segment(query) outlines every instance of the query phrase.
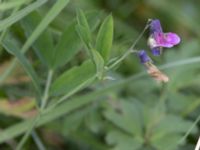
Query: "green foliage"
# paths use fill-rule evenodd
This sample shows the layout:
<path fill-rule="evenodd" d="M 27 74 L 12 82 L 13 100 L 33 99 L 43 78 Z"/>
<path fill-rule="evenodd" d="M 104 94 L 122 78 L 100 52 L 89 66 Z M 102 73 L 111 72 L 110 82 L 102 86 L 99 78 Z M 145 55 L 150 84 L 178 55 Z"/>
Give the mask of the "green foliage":
<path fill-rule="evenodd" d="M 48 1 L 46 0 L 40 0 L 42 1 L 37 1 L 31 4 L 25 8 L 19 11 L 15 14 L 1 21 L 0 26 L 0 31 L 1 31 L 7 28 L 21 19 L 36 9 L 41 6 Z"/>
<path fill-rule="evenodd" d="M 51 33 L 48 29 L 44 31 L 34 43 L 33 47 L 36 52 L 36 53 L 43 63 L 47 65 L 47 66 L 51 68 L 52 66 L 53 59 L 55 55 L 53 41 L 52 33 Z M 22 21 L 22 27 L 24 28 L 26 35 L 27 38 L 30 37 L 30 36 L 34 30 L 41 21 L 42 20 L 42 16 L 38 13 L 37 12 L 33 12 L 24 19 Z"/>
<path fill-rule="evenodd" d="M 110 144 L 114 144 L 116 145 L 115 149 L 120 149 L 129 150 L 132 142 L 132 147 L 136 149 L 143 149 L 141 145 L 152 146 L 158 149 L 163 149 L 172 150 L 177 147 L 182 135 L 193 123 L 178 116 L 172 114 L 168 114 L 164 112 L 159 110 L 156 105 L 154 108 L 150 108 L 150 107 L 140 103 L 136 101 L 136 102 L 121 101 L 115 103 L 119 103 L 117 108 L 111 108 L 113 109 L 108 108 L 105 113 L 105 117 L 121 130 L 117 131 L 112 129 L 109 134 L 108 132 L 107 141 Z M 197 128 L 193 128 L 193 133 L 197 133 Z"/>
<path fill-rule="evenodd" d="M 0 143 L 0 149 L 8 149 L 13 148 L 18 150 L 34 148 L 35 149 L 50 149 L 88 150 L 92 149 L 99 150 L 165 150 L 194 149 L 199 133 L 200 109 L 199 86 L 200 80 L 199 64 L 200 60 L 198 22 L 199 2 L 195 1 L 182 2 L 178 1 L 174 2 L 154 0 L 145 1 L 101 0 L 70 1 L 66 0 L 53 1 L 39 0 L 34 1 L 30 0 L 6 1 L 0 0 L 0 33 L 0 55 L 1 59 L 0 72 L 0 99 L 2 106 L 0 126 L 1 130 Z M 151 57 L 159 68 L 169 76 L 170 81 L 165 84 L 154 81 L 146 72 L 145 68 L 139 61 L 136 55 L 128 50 L 131 45 L 136 44 L 135 49 L 148 49 L 146 42 L 149 32 L 142 34 L 141 40 L 137 40 L 148 18 L 160 18 L 164 32 L 175 32 L 181 36 L 181 44 L 171 49 L 164 49 L 162 57 Z M 25 116 L 29 119 L 18 120 Z M 33 93 L 33 86 L 38 91 Z M 34 140 L 29 140 L 31 135 Z M 23 134 L 22 138 L 18 137 Z"/>
<path fill-rule="evenodd" d="M 112 131 L 107 135 L 106 139 L 108 143 L 108 144 L 112 145 L 116 145 L 114 149 L 112 150 L 138 150 L 141 146 L 142 145 L 141 141 L 138 140 L 130 136 L 123 133 L 124 132 L 116 131 Z"/>
<path fill-rule="evenodd" d="M 35 71 L 28 60 L 27 59 L 21 52 L 19 47 L 15 44 L 16 42 L 9 40 L 13 37 L 8 36 L 8 38 L 7 36 L 3 42 L 3 45 L 5 49 L 6 50 L 10 53 L 14 55 L 18 60 L 21 64 L 26 72 L 30 77 L 32 80 L 33 84 L 36 89 L 36 90 L 39 95 L 41 94 L 40 91 L 39 79 Z"/>
<path fill-rule="evenodd" d="M 58 44 L 56 45 L 55 50 L 54 56 L 55 56 L 53 61 L 54 65 L 54 68 L 61 66 L 65 64 L 70 61 L 73 56 L 80 50 L 81 44 L 80 40 L 76 32 L 76 25 L 74 22 L 67 26 L 66 28 L 59 40 Z"/>
<path fill-rule="evenodd" d="M 92 78 L 95 77 L 95 67 L 91 61 L 90 60 L 85 62 L 80 66 L 78 67 L 73 67 L 72 69 L 68 70 L 62 74 L 60 75 L 62 76 L 58 77 L 52 85 L 51 93 L 54 95 L 57 94 L 65 93 L 69 93 L 72 90 L 79 86 L 83 87 L 87 85 L 90 79 L 94 79 Z"/>
<path fill-rule="evenodd" d="M 97 50 L 93 48 L 91 41 L 91 37 L 92 37 L 89 25 L 88 24 L 87 20 L 83 12 L 84 11 L 79 10 L 77 14 L 77 19 L 78 23 L 77 27 L 77 31 L 80 36 L 80 37 L 83 41 L 86 47 L 89 52 L 89 53 L 92 58 L 92 59 L 96 66 L 97 77 L 100 79 L 102 78 L 104 70 L 104 61 L 102 57 Z"/>
<path fill-rule="evenodd" d="M 106 62 L 108 61 L 110 54 L 113 38 L 113 19 L 111 15 L 109 15 L 103 22 L 100 28 L 97 36 L 96 47 L 96 48 L 100 53 Z"/>
<path fill-rule="evenodd" d="M 78 10 L 77 15 L 77 22 L 78 20 L 77 30 L 80 36 L 87 48 L 90 48 L 91 42 L 91 31 L 86 18 L 85 15 L 82 10 Z"/>
<path fill-rule="evenodd" d="M 104 70 L 104 61 L 100 54 L 99 53 L 99 52 L 93 49 L 94 50 L 91 50 L 94 62 L 96 65 L 96 70 L 97 76 L 100 80 L 103 76 Z"/>

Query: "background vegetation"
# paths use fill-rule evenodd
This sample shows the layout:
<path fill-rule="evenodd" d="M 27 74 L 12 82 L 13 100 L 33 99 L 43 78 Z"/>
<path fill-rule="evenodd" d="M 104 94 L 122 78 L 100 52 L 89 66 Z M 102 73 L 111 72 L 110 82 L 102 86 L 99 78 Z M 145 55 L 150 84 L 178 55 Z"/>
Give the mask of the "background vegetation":
<path fill-rule="evenodd" d="M 110 150 L 185 150 L 194 149 L 200 132 L 198 121 L 200 120 L 200 56 L 200 50 L 199 10 L 200 2 L 195 0 L 109 0 L 19 0 L 0 0 L 0 80 L 0 149 L 5 150 L 15 149 L 20 150 L 46 150 Z M 159 83 L 147 75 L 145 68 L 139 61 L 136 55 L 127 53 L 127 51 L 138 37 L 144 28 L 149 18 L 159 18 L 164 30 L 178 33 L 182 39 L 181 44 L 171 49 L 166 49 L 161 57 L 153 57 L 154 62 L 169 76 L 170 80 L 167 84 Z M 149 49 L 146 42 L 149 35 L 147 30 L 134 48 L 139 49 Z M 110 68 L 115 61 L 120 62 Z"/>

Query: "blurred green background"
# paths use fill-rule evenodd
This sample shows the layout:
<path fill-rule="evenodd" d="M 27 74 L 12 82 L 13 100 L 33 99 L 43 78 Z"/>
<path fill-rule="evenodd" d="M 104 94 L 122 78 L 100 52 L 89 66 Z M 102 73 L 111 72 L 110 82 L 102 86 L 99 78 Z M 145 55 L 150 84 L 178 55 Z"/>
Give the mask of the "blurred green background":
<path fill-rule="evenodd" d="M 145 68 L 133 53 L 129 56 L 113 70 L 107 74 L 116 80 L 105 80 L 96 82 L 71 97 L 70 101 L 76 100 L 81 101 L 87 99 L 93 99 L 90 103 L 71 112 L 58 117 L 54 120 L 36 129 L 26 143 L 24 149 L 31 150 L 39 149 L 35 141 L 35 136 L 39 139 L 47 150 L 193 150 L 200 134 L 200 125 L 198 121 L 200 114 L 200 40 L 200 1 L 196 0 L 71 0 L 67 6 L 55 19 L 48 27 L 53 36 L 54 44 L 58 39 L 67 26 L 76 18 L 76 11 L 80 8 L 86 13 L 95 15 L 100 23 L 108 14 L 112 14 L 114 19 L 114 36 L 111 57 L 113 58 L 118 57 L 124 54 L 142 31 L 146 24 L 148 19 L 153 18 L 158 18 L 161 22 L 164 31 L 177 33 L 181 38 L 181 43 L 173 48 L 169 49 L 165 49 L 162 57 L 151 57 L 157 66 L 161 66 L 162 71 L 166 73 L 170 79 L 169 83 L 163 84 L 157 82 L 145 73 Z M 2 132 L 9 127 L 11 127 L 20 122 L 22 118 L 28 118 L 33 115 L 34 99 L 30 81 L 19 64 L 11 75 L 0 87 L 0 138 Z M 10 27 L 8 32 L 14 36 L 17 40 L 17 44 L 21 46 L 27 38 L 23 29 L 23 20 L 20 21 Z M 44 81 L 46 77 L 45 74 L 47 71 L 33 51 L 29 51 L 26 55 L 38 73 Z M 79 52 L 65 65 L 57 72 L 61 72 L 81 63 L 86 57 L 84 48 L 81 48 Z M 0 70 L 1 74 L 5 71 L 13 57 L 1 46 L 0 57 Z M 17 143 L 21 136 L 1 142 L 0 149 L 5 150 L 15 149 Z M 136 49 L 144 49 L 149 50 L 146 42 L 149 35 L 148 30 L 136 45 Z M 43 17 L 56 0 L 49 0 L 46 4 L 36 10 L 42 15 Z M 0 16 L 2 20 L 10 15 L 12 10 L 0 10 Z M 97 30 L 94 30 L 94 38 L 97 34 Z M 6 102 L 12 100 L 12 104 Z M 97 22 L 97 29 L 100 27 Z M 22 7 L 29 5 L 29 1 L 28 3 Z M 19 100 L 22 102 L 15 104 Z"/>

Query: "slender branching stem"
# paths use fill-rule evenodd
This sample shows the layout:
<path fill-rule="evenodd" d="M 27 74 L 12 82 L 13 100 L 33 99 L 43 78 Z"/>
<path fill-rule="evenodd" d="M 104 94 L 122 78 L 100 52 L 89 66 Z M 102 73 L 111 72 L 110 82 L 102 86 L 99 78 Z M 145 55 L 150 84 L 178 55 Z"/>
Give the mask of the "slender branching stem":
<path fill-rule="evenodd" d="M 182 144 L 189 135 L 191 132 L 193 130 L 200 120 L 200 114 L 196 119 L 195 121 L 189 129 L 185 134 L 179 141 L 178 144 Z"/>
<path fill-rule="evenodd" d="M 43 96 L 41 100 L 41 107 L 39 109 L 39 114 L 34 118 L 27 131 L 20 141 L 20 142 L 17 146 L 16 150 L 21 150 L 26 141 L 34 128 L 37 123 L 40 119 L 42 115 L 48 99 L 49 97 L 49 90 L 51 85 L 53 74 L 53 70 L 49 70 L 47 79 L 45 87 Z"/>
<path fill-rule="evenodd" d="M 151 21 L 150 18 L 147 22 L 147 23 L 144 28 L 142 32 L 141 32 L 137 38 L 128 50 L 118 59 L 112 64 L 109 66 L 105 67 L 106 70 L 109 70 L 113 68 L 125 59 L 129 54 L 133 53 L 137 53 L 138 51 L 139 50 L 135 50 L 135 47 L 136 45 L 142 37 L 147 29 L 149 28 L 149 22 Z"/>
<path fill-rule="evenodd" d="M 48 74 L 48 75 L 45 88 L 43 97 L 41 103 L 41 109 L 42 111 L 45 107 L 47 103 L 47 101 L 49 97 L 49 91 L 52 80 L 53 74 L 53 70 L 50 70 Z"/>
<path fill-rule="evenodd" d="M 38 148 L 38 150 L 46 150 L 46 149 L 42 141 L 36 132 L 36 131 L 33 130 L 31 136 L 32 134 L 33 139 L 35 142 Z"/>

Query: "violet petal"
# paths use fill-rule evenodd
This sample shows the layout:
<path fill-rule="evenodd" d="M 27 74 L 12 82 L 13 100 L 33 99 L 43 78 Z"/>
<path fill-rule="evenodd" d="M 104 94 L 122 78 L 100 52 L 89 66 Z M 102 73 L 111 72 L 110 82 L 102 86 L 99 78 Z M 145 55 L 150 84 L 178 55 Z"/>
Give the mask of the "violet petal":
<path fill-rule="evenodd" d="M 147 54 L 145 50 L 140 50 L 138 53 L 138 57 L 140 58 L 140 62 L 144 64 L 145 63 L 153 61 L 151 59 Z"/>
<path fill-rule="evenodd" d="M 169 32 L 171 33 L 160 33 L 154 34 L 155 44 L 156 42 L 155 47 L 163 47 L 170 48 L 178 44 L 179 42 L 180 44 L 180 38 L 177 34 L 173 33 Z"/>
<path fill-rule="evenodd" d="M 172 44 L 172 45 L 176 45 L 180 43 L 181 39 L 180 38 L 177 34 L 170 32 L 169 33 L 165 33 L 164 35 L 165 39 L 165 41 Z"/>
<path fill-rule="evenodd" d="M 162 33 L 163 32 L 162 29 L 160 22 L 158 19 L 153 19 L 150 24 L 150 32 L 152 33 L 159 32 L 157 33 Z"/>

